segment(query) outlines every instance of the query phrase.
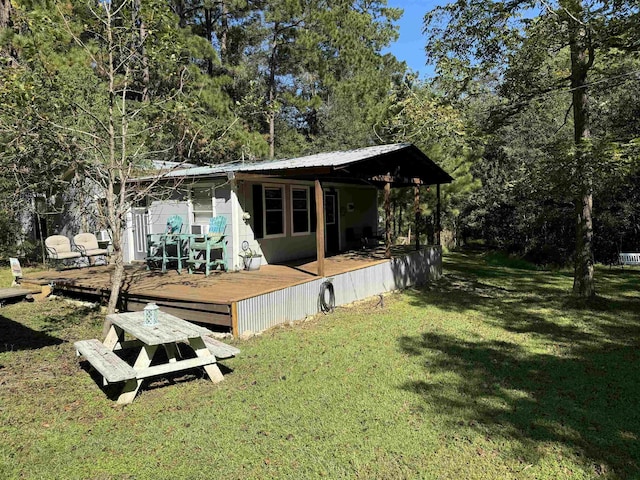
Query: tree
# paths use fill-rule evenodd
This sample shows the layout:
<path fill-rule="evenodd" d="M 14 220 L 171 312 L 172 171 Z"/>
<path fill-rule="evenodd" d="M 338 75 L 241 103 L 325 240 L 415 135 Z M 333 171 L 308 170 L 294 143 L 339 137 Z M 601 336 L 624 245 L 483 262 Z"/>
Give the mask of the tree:
<path fill-rule="evenodd" d="M 437 8 L 425 15 L 425 30 L 430 36 L 426 49 L 428 58 L 436 63 L 439 73 L 446 78 L 450 88 L 473 94 L 474 79 L 492 78 L 508 102 L 508 112 L 503 119 L 518 111 L 543 94 L 558 90 L 568 92 L 571 98 L 573 126 L 573 146 L 572 161 L 566 164 L 567 170 L 571 172 L 576 216 L 576 230 L 574 284 L 574 294 L 581 297 L 592 297 L 595 293 L 593 270 L 593 233 L 592 214 L 594 169 L 600 159 L 594 158 L 594 140 L 591 134 L 590 98 L 591 86 L 588 82 L 598 56 L 616 48 L 638 49 L 638 33 L 633 23 L 638 20 L 638 6 L 633 2 L 606 1 L 590 3 L 579 0 L 495 2 L 488 0 L 467 0 Z M 545 74 L 549 58 L 562 51 L 568 49 L 567 69 L 569 74 L 557 79 Z"/>
<path fill-rule="evenodd" d="M 471 169 L 482 153 L 482 138 L 477 135 L 468 117 L 469 107 L 461 102 L 452 103 L 437 91 L 435 86 L 418 81 L 409 74 L 402 82 L 395 86 L 389 98 L 386 119 L 379 128 L 379 133 L 384 142 L 407 142 L 415 144 L 446 171 L 454 177 L 455 181 L 442 187 L 442 218 L 444 226 L 453 233 L 453 244 L 459 245 L 460 215 L 467 197 L 480 187 L 480 182 L 471 175 Z M 421 215 L 428 219 L 425 226 L 433 235 L 436 229 L 435 206 L 437 202 L 436 191 L 430 189 L 421 194 Z M 396 200 L 406 205 L 413 204 L 413 191 L 398 190 L 393 194 Z"/>

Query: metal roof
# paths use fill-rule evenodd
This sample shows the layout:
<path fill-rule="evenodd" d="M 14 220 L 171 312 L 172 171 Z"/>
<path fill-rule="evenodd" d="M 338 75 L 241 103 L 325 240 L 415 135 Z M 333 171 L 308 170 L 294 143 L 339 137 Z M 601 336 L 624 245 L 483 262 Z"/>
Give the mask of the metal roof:
<path fill-rule="evenodd" d="M 164 173 L 161 178 L 184 178 L 225 176 L 231 173 L 251 173 L 309 179 L 315 176 L 326 179 L 360 181 L 368 177 L 387 174 L 406 179 L 420 178 L 424 184 L 450 183 L 453 179 L 414 145 L 406 143 L 400 143 L 367 147 L 353 150 L 337 151 L 289 159 L 246 163 L 235 163 L 179 169 Z M 157 175 L 135 179 L 139 181 L 156 179 Z M 395 186 L 402 186 L 407 182 L 397 181 Z"/>

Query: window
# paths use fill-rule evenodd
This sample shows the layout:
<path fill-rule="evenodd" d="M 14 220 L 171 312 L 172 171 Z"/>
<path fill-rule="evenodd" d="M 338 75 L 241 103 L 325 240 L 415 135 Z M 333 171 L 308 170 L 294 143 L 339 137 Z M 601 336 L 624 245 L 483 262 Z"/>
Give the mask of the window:
<path fill-rule="evenodd" d="M 213 216 L 212 189 L 211 187 L 196 187 L 192 189 L 191 196 L 193 208 L 194 220 L 193 224 L 199 224 L 208 225 L 210 220 Z"/>
<path fill-rule="evenodd" d="M 292 234 L 304 234 L 309 233 L 310 229 L 309 204 L 309 189 L 306 187 L 292 187 L 291 193 L 292 229 Z"/>
<path fill-rule="evenodd" d="M 332 225 L 336 224 L 336 193 L 325 193 L 325 221 L 326 225 Z"/>
<path fill-rule="evenodd" d="M 284 236 L 284 192 L 282 187 L 273 187 L 265 186 L 263 190 L 264 200 L 264 217 L 265 237 L 272 236 Z"/>

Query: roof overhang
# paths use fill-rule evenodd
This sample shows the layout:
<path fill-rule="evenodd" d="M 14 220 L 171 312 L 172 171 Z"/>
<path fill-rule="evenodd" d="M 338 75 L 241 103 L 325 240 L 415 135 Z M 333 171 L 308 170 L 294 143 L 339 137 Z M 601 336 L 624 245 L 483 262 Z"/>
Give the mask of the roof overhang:
<path fill-rule="evenodd" d="M 162 175 L 166 180 L 179 178 L 193 180 L 201 178 L 232 177 L 245 175 L 283 178 L 301 180 L 317 180 L 331 182 L 368 184 L 381 188 L 388 183 L 393 187 L 403 187 L 451 183 L 454 179 L 413 144 L 393 144 L 364 148 L 355 150 L 326 153 L 286 160 L 267 161 L 248 164 L 234 164 L 176 170 Z M 147 181 L 159 178 L 156 176 L 138 178 L 136 181 Z"/>

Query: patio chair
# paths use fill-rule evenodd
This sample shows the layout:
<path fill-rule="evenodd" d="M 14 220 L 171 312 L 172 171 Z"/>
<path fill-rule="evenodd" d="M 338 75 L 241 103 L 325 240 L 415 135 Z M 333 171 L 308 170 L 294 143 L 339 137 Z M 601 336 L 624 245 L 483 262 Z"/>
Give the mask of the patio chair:
<path fill-rule="evenodd" d="M 147 254 L 146 258 L 147 264 L 147 269 L 151 269 L 151 264 L 161 261 L 162 273 L 166 272 L 166 267 L 169 262 L 173 260 L 177 260 L 178 266 L 178 272 L 181 272 L 182 266 L 183 254 L 182 249 L 183 239 L 179 236 L 182 232 L 183 220 L 178 214 L 168 217 L 165 232 L 161 234 L 147 234 Z M 169 248 L 173 249 L 175 247 L 175 255 L 169 252 Z"/>
<path fill-rule="evenodd" d="M 224 233 L 226 226 L 226 218 L 222 216 L 217 216 L 210 219 L 208 233 L 203 236 L 198 236 L 191 239 L 189 251 L 189 258 L 187 261 L 189 274 L 204 264 L 205 268 L 205 276 L 209 275 L 212 267 L 220 267 L 225 270 L 228 270 L 226 262 L 226 242 Z M 210 252 L 220 250 L 220 258 L 213 259 Z"/>
<path fill-rule="evenodd" d="M 54 235 L 46 238 L 45 241 L 45 245 L 48 257 L 48 260 L 58 268 L 66 262 L 64 261 L 75 259 L 81 257 L 81 253 L 77 251 L 73 251 L 71 247 L 71 241 L 66 236 L 60 235 Z"/>
<path fill-rule="evenodd" d="M 91 233 L 80 233 L 74 236 L 73 241 L 75 248 L 81 255 L 83 257 L 87 258 L 89 265 L 92 265 L 92 257 L 102 256 L 106 265 L 108 262 L 109 253 L 108 249 L 100 248 L 96 236 Z"/>

